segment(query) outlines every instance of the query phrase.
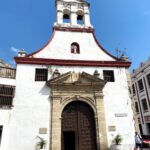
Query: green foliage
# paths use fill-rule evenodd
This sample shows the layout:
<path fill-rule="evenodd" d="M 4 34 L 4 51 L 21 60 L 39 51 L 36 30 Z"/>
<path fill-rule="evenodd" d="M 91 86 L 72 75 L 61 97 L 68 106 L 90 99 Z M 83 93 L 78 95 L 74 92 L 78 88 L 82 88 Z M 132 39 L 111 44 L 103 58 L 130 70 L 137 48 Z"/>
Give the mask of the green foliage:
<path fill-rule="evenodd" d="M 127 47 L 126 49 L 125 47 L 123 51 L 118 49 L 117 47 L 115 50 L 116 51 L 116 55 L 118 59 L 123 56 L 125 55 L 126 51 Z"/>
<path fill-rule="evenodd" d="M 117 145 L 121 144 L 122 140 L 121 136 L 119 134 L 117 135 L 116 136 L 113 141 L 113 143 Z"/>
<path fill-rule="evenodd" d="M 38 146 L 41 150 L 42 149 L 46 147 L 46 140 L 45 140 L 39 136 L 36 137 L 40 140 L 37 144 L 37 148 Z"/>

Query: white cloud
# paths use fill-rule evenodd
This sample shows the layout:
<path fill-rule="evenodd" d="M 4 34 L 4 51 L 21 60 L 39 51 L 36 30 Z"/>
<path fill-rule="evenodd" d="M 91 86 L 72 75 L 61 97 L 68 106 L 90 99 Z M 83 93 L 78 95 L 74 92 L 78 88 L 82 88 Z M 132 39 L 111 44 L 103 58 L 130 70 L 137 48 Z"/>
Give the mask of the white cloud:
<path fill-rule="evenodd" d="M 17 53 L 21 50 L 20 49 L 16 48 L 12 46 L 11 48 L 10 46 L 10 50 L 13 52 Z"/>
<path fill-rule="evenodd" d="M 144 11 L 144 15 L 150 15 L 150 10 L 145 12 Z"/>

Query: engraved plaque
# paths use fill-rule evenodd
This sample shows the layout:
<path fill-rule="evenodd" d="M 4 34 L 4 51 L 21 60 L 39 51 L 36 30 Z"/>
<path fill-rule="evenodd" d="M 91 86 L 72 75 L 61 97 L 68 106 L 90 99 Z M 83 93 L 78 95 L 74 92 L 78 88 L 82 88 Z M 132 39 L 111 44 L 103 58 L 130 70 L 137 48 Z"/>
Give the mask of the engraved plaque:
<path fill-rule="evenodd" d="M 116 112 L 115 117 L 127 117 L 127 113 L 117 113 Z"/>
<path fill-rule="evenodd" d="M 47 134 L 47 128 L 39 128 L 39 134 Z"/>
<path fill-rule="evenodd" d="M 112 131 L 116 131 L 116 126 L 108 126 L 108 130 L 111 132 Z"/>

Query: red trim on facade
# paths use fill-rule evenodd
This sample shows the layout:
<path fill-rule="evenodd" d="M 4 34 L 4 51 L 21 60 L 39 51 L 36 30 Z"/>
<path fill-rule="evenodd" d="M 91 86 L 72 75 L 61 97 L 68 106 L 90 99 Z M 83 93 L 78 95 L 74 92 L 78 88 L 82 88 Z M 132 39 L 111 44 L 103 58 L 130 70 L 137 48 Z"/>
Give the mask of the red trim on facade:
<path fill-rule="evenodd" d="M 110 56 L 111 57 L 116 60 L 119 60 L 117 58 L 106 51 L 100 44 L 96 38 L 94 31 L 94 29 L 90 28 L 92 29 L 82 28 L 74 28 L 60 27 L 53 27 L 53 34 L 51 38 L 46 45 L 45 45 L 40 49 L 39 50 L 32 53 L 26 56 L 26 57 L 30 57 L 39 52 L 43 50 L 46 46 L 50 44 L 54 37 L 56 31 L 62 31 L 77 32 L 81 32 L 92 33 L 94 39 L 99 48 L 103 50 L 103 52 Z"/>
<path fill-rule="evenodd" d="M 146 91 L 147 97 L 149 104 L 150 107 L 150 100 L 147 87 L 146 84 L 145 76 L 144 78 L 143 76 L 144 82 L 144 83 Z"/>
<path fill-rule="evenodd" d="M 50 39 L 43 47 L 36 51 L 26 56 L 27 57 L 33 56 L 34 54 L 38 53 L 44 49 L 44 48 L 50 44 L 53 39 L 55 34 L 55 30 L 54 30 L 51 38 Z"/>
<path fill-rule="evenodd" d="M 94 31 L 93 33 L 92 33 L 95 41 L 100 49 L 102 49 L 104 53 L 105 53 L 111 57 L 116 60 L 118 60 L 118 58 L 114 56 L 109 53 L 108 54 L 108 50 L 107 52 L 100 44 L 96 38 Z"/>
<path fill-rule="evenodd" d="M 142 120 L 143 125 L 144 123 L 144 121 L 142 112 L 140 100 L 138 91 L 137 84 L 138 83 L 135 83 L 136 89 L 138 100 L 140 111 L 141 116 Z"/>
<path fill-rule="evenodd" d="M 144 89 L 139 91 L 140 93 L 144 92 Z"/>
<path fill-rule="evenodd" d="M 94 29 L 92 28 L 77 28 L 63 27 L 53 27 L 53 31 L 57 30 L 58 31 L 63 31 L 76 32 L 80 32 L 93 33 L 94 31 Z"/>
<path fill-rule="evenodd" d="M 74 28 L 60 27 L 54 27 L 53 30 L 56 31 L 54 30 L 63 31 L 77 32 L 83 32 L 92 33 L 95 41 L 100 49 L 101 49 L 108 55 L 116 60 L 117 60 L 117 58 L 106 51 L 100 44 L 96 38 L 94 31 L 94 29 L 79 28 Z"/>
<path fill-rule="evenodd" d="M 90 66 L 107 67 L 128 67 L 126 68 L 130 67 L 131 63 L 132 62 L 116 61 L 94 61 L 78 60 L 67 60 L 51 59 L 38 58 L 22 57 L 14 57 L 15 60 L 17 64 L 34 64 L 45 65 L 49 65 L 66 66 Z"/>

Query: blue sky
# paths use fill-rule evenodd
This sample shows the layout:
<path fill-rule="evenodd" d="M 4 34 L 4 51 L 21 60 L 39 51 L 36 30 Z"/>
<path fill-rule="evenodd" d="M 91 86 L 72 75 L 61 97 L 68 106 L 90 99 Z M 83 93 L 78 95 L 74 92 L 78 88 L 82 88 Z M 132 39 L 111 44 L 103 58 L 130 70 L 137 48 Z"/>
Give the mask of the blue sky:
<path fill-rule="evenodd" d="M 98 40 L 103 47 L 109 52 L 114 55 L 116 55 L 115 49 L 118 48 L 122 50 L 127 47 L 126 55 L 130 57 L 132 62 L 131 70 L 138 67 L 141 61 L 146 61 L 150 54 L 150 0 L 88 0 L 91 5 L 90 11 L 91 17 L 91 22 L 95 29 L 95 33 Z M 54 0 L 0 0 L 0 58 L 12 65 L 13 65 L 13 56 L 17 55 L 17 51 L 24 48 L 27 53 L 33 52 L 39 49 L 45 45 L 50 38 L 52 34 L 52 26 L 56 19 L 55 2 Z"/>

